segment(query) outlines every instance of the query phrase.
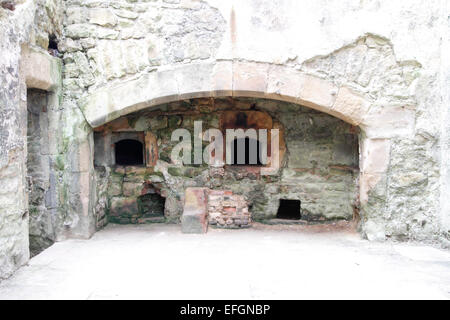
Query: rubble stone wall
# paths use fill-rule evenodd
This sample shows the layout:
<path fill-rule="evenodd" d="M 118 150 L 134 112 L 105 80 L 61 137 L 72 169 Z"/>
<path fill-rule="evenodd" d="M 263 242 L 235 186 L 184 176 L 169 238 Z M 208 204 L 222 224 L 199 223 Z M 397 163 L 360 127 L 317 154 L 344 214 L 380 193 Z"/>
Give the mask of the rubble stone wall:
<path fill-rule="evenodd" d="M 302 200 L 302 216 L 305 221 L 351 220 L 359 209 L 359 195 L 358 184 L 359 168 L 358 129 L 332 116 L 290 103 L 261 99 L 208 98 L 204 99 L 195 99 L 161 105 L 151 110 L 145 110 L 119 118 L 96 129 L 96 154 L 101 160 L 94 159 L 98 164 L 96 170 L 109 177 L 97 180 L 98 190 L 105 190 L 98 198 L 100 202 L 105 204 L 105 210 L 115 222 L 137 222 L 140 197 L 156 189 L 166 199 L 165 214 L 167 221 L 178 222 L 182 212 L 185 190 L 189 187 L 204 187 L 216 190 L 229 190 L 237 197 L 241 196 L 250 207 L 253 218 L 259 220 L 276 218 L 280 199 Z M 205 165 L 183 165 L 176 162 L 171 157 L 172 150 L 179 141 L 171 141 L 172 132 L 180 128 L 186 128 L 194 138 L 194 121 L 202 121 L 202 131 L 213 128 L 224 131 L 230 120 L 230 115 L 242 113 L 248 116 L 249 125 L 256 125 L 276 127 L 280 130 L 280 157 L 281 169 L 275 176 L 261 176 L 260 167 L 238 166 L 226 166 L 222 168 L 209 167 Z M 120 133 L 130 136 L 132 132 L 144 132 L 153 136 L 158 160 L 154 165 L 147 163 L 147 167 L 123 167 L 107 161 L 103 164 L 106 155 L 111 154 L 111 136 Z M 204 140 L 203 148 L 210 143 Z"/>

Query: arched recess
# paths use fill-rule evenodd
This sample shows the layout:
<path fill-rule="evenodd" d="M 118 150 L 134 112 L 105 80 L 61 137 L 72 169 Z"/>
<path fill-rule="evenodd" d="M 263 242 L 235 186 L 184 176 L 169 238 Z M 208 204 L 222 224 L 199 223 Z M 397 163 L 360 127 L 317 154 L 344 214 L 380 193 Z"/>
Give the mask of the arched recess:
<path fill-rule="evenodd" d="M 363 223 L 366 216 L 368 222 L 378 225 L 369 227 L 377 233 L 383 234 L 382 226 L 372 216 L 384 214 L 380 212 L 363 212 L 371 194 L 378 199 L 386 198 L 386 172 L 388 167 L 390 150 L 390 137 L 404 134 L 412 127 L 409 122 L 398 126 L 391 126 L 392 122 L 403 117 L 402 110 L 379 111 L 371 113 L 371 101 L 364 96 L 345 86 L 338 87 L 333 82 L 310 75 L 286 66 L 272 64 L 240 61 L 218 61 L 195 64 L 180 65 L 146 74 L 137 79 L 128 81 L 112 86 L 101 88 L 80 100 L 79 105 L 88 123 L 93 127 L 97 127 L 127 114 L 162 104 L 185 99 L 208 97 L 223 97 L 227 96 L 238 97 L 265 98 L 299 104 L 331 115 L 361 128 L 360 155 L 360 194 L 363 213 Z M 367 210 L 372 210 L 370 205 Z M 376 233 L 372 238 L 377 238 Z"/>

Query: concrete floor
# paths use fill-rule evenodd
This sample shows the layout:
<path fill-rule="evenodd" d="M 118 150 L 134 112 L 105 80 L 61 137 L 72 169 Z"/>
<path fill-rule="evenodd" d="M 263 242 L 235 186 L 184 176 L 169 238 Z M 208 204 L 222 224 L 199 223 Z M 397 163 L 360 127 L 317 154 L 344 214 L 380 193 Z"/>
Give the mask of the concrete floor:
<path fill-rule="evenodd" d="M 343 230 L 336 232 L 320 232 L 302 228 L 258 225 L 248 230 L 211 230 L 205 235 L 185 235 L 180 232 L 180 225 L 143 225 L 125 226 L 109 225 L 106 229 L 96 234 L 89 241 L 71 240 L 56 244 L 34 258 L 11 278 L 0 283 L 0 299 L 312 299 L 321 298 L 392 299 L 399 298 L 450 299 L 450 252 L 426 246 L 408 244 L 374 243 L 362 240 L 353 232 Z"/>

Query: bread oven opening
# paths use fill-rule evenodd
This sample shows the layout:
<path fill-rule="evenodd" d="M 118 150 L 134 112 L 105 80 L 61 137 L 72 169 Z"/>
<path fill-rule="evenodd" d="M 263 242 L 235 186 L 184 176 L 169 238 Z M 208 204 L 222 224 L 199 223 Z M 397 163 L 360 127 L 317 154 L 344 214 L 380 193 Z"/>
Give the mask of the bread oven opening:
<path fill-rule="evenodd" d="M 133 166 L 140 165 L 144 165 L 144 151 L 143 144 L 136 140 L 129 139 L 125 139 L 120 141 L 115 144 L 115 160 L 116 165 Z"/>
<path fill-rule="evenodd" d="M 280 199 L 280 203 L 277 214 L 277 218 L 279 219 L 296 220 L 300 220 L 301 218 L 301 202 L 300 200 L 296 200 Z"/>
<path fill-rule="evenodd" d="M 165 201 L 166 199 L 157 193 L 153 190 L 150 190 L 148 193 L 138 198 L 138 203 L 139 211 L 143 218 L 164 217 Z"/>
<path fill-rule="evenodd" d="M 232 165 L 255 166 L 262 166 L 260 142 L 254 139 L 250 139 L 249 137 L 246 137 L 242 139 L 234 139 L 231 152 L 232 154 Z"/>
<path fill-rule="evenodd" d="M 223 112 L 220 116 L 220 120 L 222 131 L 226 137 L 227 145 L 227 151 L 227 161 L 230 166 L 255 167 L 267 166 L 267 157 L 270 157 L 270 130 L 273 129 L 273 119 L 269 114 L 264 112 L 255 110 L 237 111 L 230 110 Z"/>

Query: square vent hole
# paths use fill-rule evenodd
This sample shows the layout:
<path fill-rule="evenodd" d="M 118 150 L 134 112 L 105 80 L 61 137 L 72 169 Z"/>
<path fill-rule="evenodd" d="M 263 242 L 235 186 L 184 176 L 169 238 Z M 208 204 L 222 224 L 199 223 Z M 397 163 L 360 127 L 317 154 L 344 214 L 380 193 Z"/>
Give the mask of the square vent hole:
<path fill-rule="evenodd" d="M 280 203 L 279 208 L 277 213 L 277 217 L 278 219 L 299 220 L 301 219 L 301 201 L 299 200 L 294 200 L 280 199 Z"/>

